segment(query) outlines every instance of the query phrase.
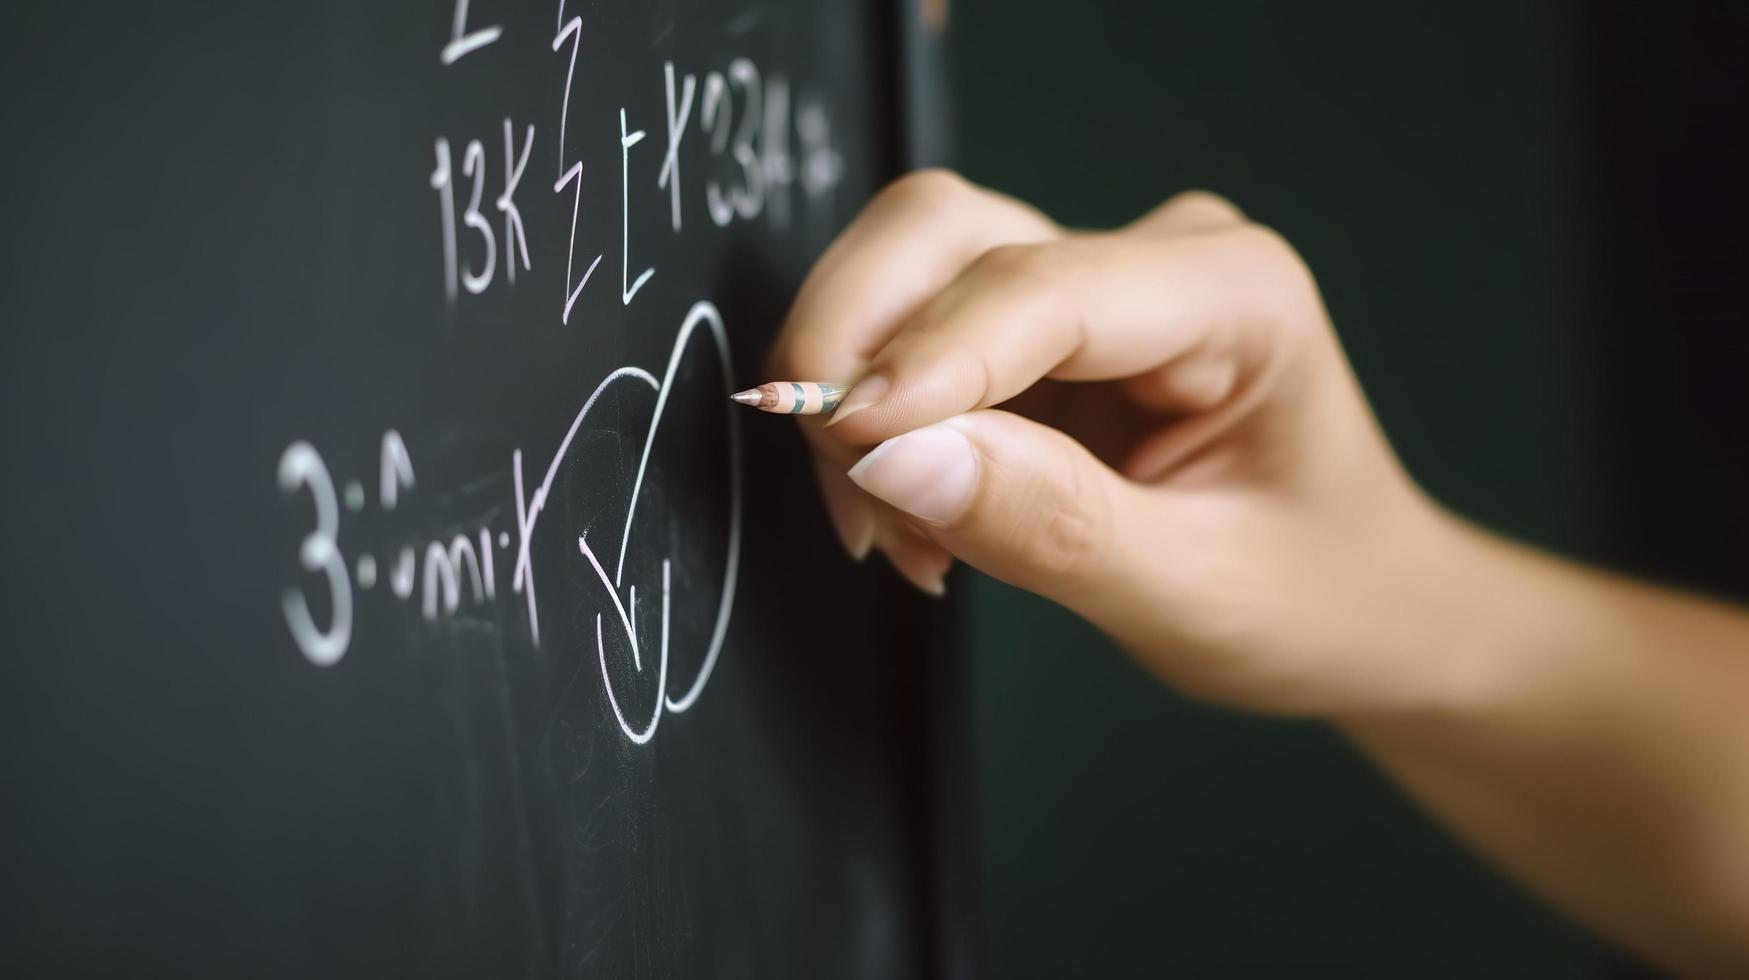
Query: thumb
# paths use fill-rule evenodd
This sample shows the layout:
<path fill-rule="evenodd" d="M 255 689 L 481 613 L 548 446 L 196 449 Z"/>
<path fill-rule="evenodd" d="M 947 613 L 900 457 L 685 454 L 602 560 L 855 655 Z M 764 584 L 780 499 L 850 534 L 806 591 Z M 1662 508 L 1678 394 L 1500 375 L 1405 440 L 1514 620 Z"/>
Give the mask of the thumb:
<path fill-rule="evenodd" d="M 930 538 L 964 561 L 1000 579 L 1048 597 L 1094 619 L 1115 598 L 1113 591 L 1127 581 L 1122 529 L 1140 503 L 1138 490 L 1062 432 L 1007 412 L 980 409 L 882 441 L 849 471 L 849 477 L 868 493 L 912 517 Z"/>

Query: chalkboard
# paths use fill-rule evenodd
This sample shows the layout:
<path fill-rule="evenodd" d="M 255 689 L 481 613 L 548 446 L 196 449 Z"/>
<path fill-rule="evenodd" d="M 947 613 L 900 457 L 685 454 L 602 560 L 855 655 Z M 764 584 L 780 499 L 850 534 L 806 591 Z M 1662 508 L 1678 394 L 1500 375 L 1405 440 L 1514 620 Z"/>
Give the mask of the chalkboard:
<path fill-rule="evenodd" d="M 810 262 L 903 160 L 902 27 L 890 6 L 870 0 L 769 0 L 733 6 L 678 0 L 451 0 L 85 4 L 6 11 L 7 269 L 3 339 L 5 710 L 7 975 L 382 977 L 897 977 L 939 974 L 955 937 L 945 763 L 958 736 L 938 684 L 940 609 L 844 557 L 831 538 L 793 425 L 730 406 L 727 393 L 764 379 L 758 364 Z"/>

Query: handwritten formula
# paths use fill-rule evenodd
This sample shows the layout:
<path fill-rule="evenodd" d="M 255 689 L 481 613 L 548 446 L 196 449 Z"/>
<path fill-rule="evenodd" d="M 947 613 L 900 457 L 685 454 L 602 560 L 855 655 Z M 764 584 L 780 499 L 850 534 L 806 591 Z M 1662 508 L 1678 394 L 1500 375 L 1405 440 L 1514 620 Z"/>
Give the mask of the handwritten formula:
<path fill-rule="evenodd" d="M 715 595 L 678 596 L 669 556 L 641 551 L 633 529 L 665 410 L 677 383 L 709 385 L 708 397 L 724 400 L 735 389 L 728 327 L 713 296 L 691 296 L 664 364 L 627 364 L 605 372 L 582 399 L 556 446 L 515 446 L 496 475 L 511 498 L 467 526 L 348 550 L 351 524 L 390 514 L 420 490 L 418 464 L 399 431 L 383 431 L 375 470 L 367 480 L 333 472 L 319 447 L 301 438 L 286 444 L 271 479 L 302 524 L 279 603 L 289 638 L 311 666 L 325 668 L 368 652 L 354 649 L 359 616 L 393 609 L 433 629 L 471 610 L 510 608 L 532 648 L 541 649 L 543 602 L 592 609 L 594 654 L 609 705 L 623 737 L 638 745 L 653 739 L 663 715 L 685 713 L 703 695 L 722 652 L 734 604 L 743 533 L 743 464 L 738 415 L 724 409 L 720 431 L 688 436 L 727 440 L 724 511 L 706 518 L 726 525 Z M 402 189 L 430 197 L 430 285 L 450 310 L 493 291 L 517 289 L 518 277 L 544 267 L 563 285 L 541 307 L 562 330 L 588 330 L 577 304 L 587 290 L 617 290 L 621 307 L 631 307 L 647 289 L 661 290 L 661 270 L 632 254 L 632 229 L 658 228 L 672 237 L 721 234 L 736 224 L 764 221 L 775 232 L 789 228 L 797 212 L 827 208 L 844 171 L 825 102 L 778 71 L 765 71 L 747 56 L 691 65 L 652 56 L 646 73 L 622 81 L 661 94 L 662 119 L 639 119 L 618 107 L 616 132 L 580 132 L 573 110 L 585 100 L 612 100 L 614 93 L 575 89 L 591 26 L 561 0 L 551 44 L 553 84 L 562 86 L 554 119 L 505 113 L 494 132 L 431 132 L 427 186 Z M 647 432 L 618 434 L 643 449 L 624 501 L 625 525 L 564 541 L 594 574 L 592 585 L 537 583 L 534 543 L 554 537 L 542 524 L 559 472 L 572 458 L 579 432 L 613 424 L 597 411 L 604 394 L 622 391 L 655 401 Z M 485 3 L 454 0 L 446 43 L 433 53 L 440 72 L 491 60 L 510 36 Z M 715 612 L 702 650 L 671 651 L 670 610 L 680 601 Z M 612 679 L 609 644 L 629 651 L 636 672 L 655 672 L 654 703 L 637 704 Z M 569 224 L 562 251 L 532 248 L 526 219 L 539 208 Z M 585 214 L 583 190 L 605 180 L 619 184 L 618 215 Z M 618 173 L 586 171 L 580 145 L 612 139 L 619 155 Z M 690 136 L 714 164 L 698 175 L 683 172 L 681 149 Z M 665 195 L 668 209 L 633 212 L 634 194 L 653 187 Z M 660 580 L 630 581 L 627 554 L 643 555 Z M 640 629 L 639 602 L 658 610 L 654 626 Z M 363 604 L 361 595 L 386 592 L 395 602 Z M 617 256 L 597 249 L 602 242 L 617 242 Z"/>

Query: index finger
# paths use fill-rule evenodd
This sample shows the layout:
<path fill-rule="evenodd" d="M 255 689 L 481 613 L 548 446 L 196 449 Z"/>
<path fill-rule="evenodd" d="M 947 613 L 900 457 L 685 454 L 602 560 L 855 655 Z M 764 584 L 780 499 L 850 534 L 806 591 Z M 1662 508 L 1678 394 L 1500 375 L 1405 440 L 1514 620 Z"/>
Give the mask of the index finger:
<path fill-rule="evenodd" d="M 1041 244 L 1003 247 L 988 252 L 912 316 L 871 361 L 868 376 L 849 393 L 830 423 L 832 435 L 852 445 L 868 445 L 971 410 L 1001 404 L 1045 377 L 1081 381 L 1126 379 L 1152 371 L 1183 372 L 1186 379 L 1209 376 L 1209 365 L 1231 365 L 1234 391 L 1288 353 L 1289 324 L 1305 319 L 1309 301 L 1316 304 L 1315 287 L 1296 254 L 1271 231 L 1249 224 L 1189 237 L 1082 235 Z"/>
<path fill-rule="evenodd" d="M 959 275 L 968 264 L 997 244 L 1043 242 L 1059 234 L 1056 226 L 1038 212 L 1011 199 L 977 187 L 947 171 L 926 170 L 907 175 L 885 188 L 834 241 L 804 281 L 767 363 L 773 380 L 853 382 L 861 377 L 872 354 L 881 349 L 910 315 Z"/>

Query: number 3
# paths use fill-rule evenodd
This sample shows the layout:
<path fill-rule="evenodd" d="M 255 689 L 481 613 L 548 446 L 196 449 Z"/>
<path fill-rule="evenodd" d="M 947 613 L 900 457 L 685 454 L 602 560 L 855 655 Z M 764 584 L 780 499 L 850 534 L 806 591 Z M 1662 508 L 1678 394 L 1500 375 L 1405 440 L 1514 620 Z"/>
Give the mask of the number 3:
<path fill-rule="evenodd" d="M 461 273 L 462 284 L 469 292 L 477 295 L 485 290 L 492 281 L 496 262 L 495 236 L 492 227 L 481 214 L 479 208 L 482 199 L 485 164 L 483 144 L 478 139 L 469 141 L 464 151 L 463 175 L 473 180 L 471 197 L 463 216 L 463 224 L 478 231 L 484 241 L 486 256 L 479 274 L 464 268 Z"/>
<path fill-rule="evenodd" d="M 332 609 L 330 626 L 325 632 L 316 626 L 306 598 L 298 587 L 288 587 L 282 595 L 282 606 L 291 634 L 304 655 L 316 666 L 330 666 L 343 657 L 349 645 L 352 615 L 352 593 L 347 569 L 337 547 L 339 509 L 332 478 L 313 446 L 301 440 L 290 445 L 279 458 L 278 483 L 287 496 L 295 495 L 300 488 L 308 486 L 316 511 L 316 529 L 302 540 L 299 550 L 300 566 L 307 572 L 325 572 L 329 582 Z"/>

